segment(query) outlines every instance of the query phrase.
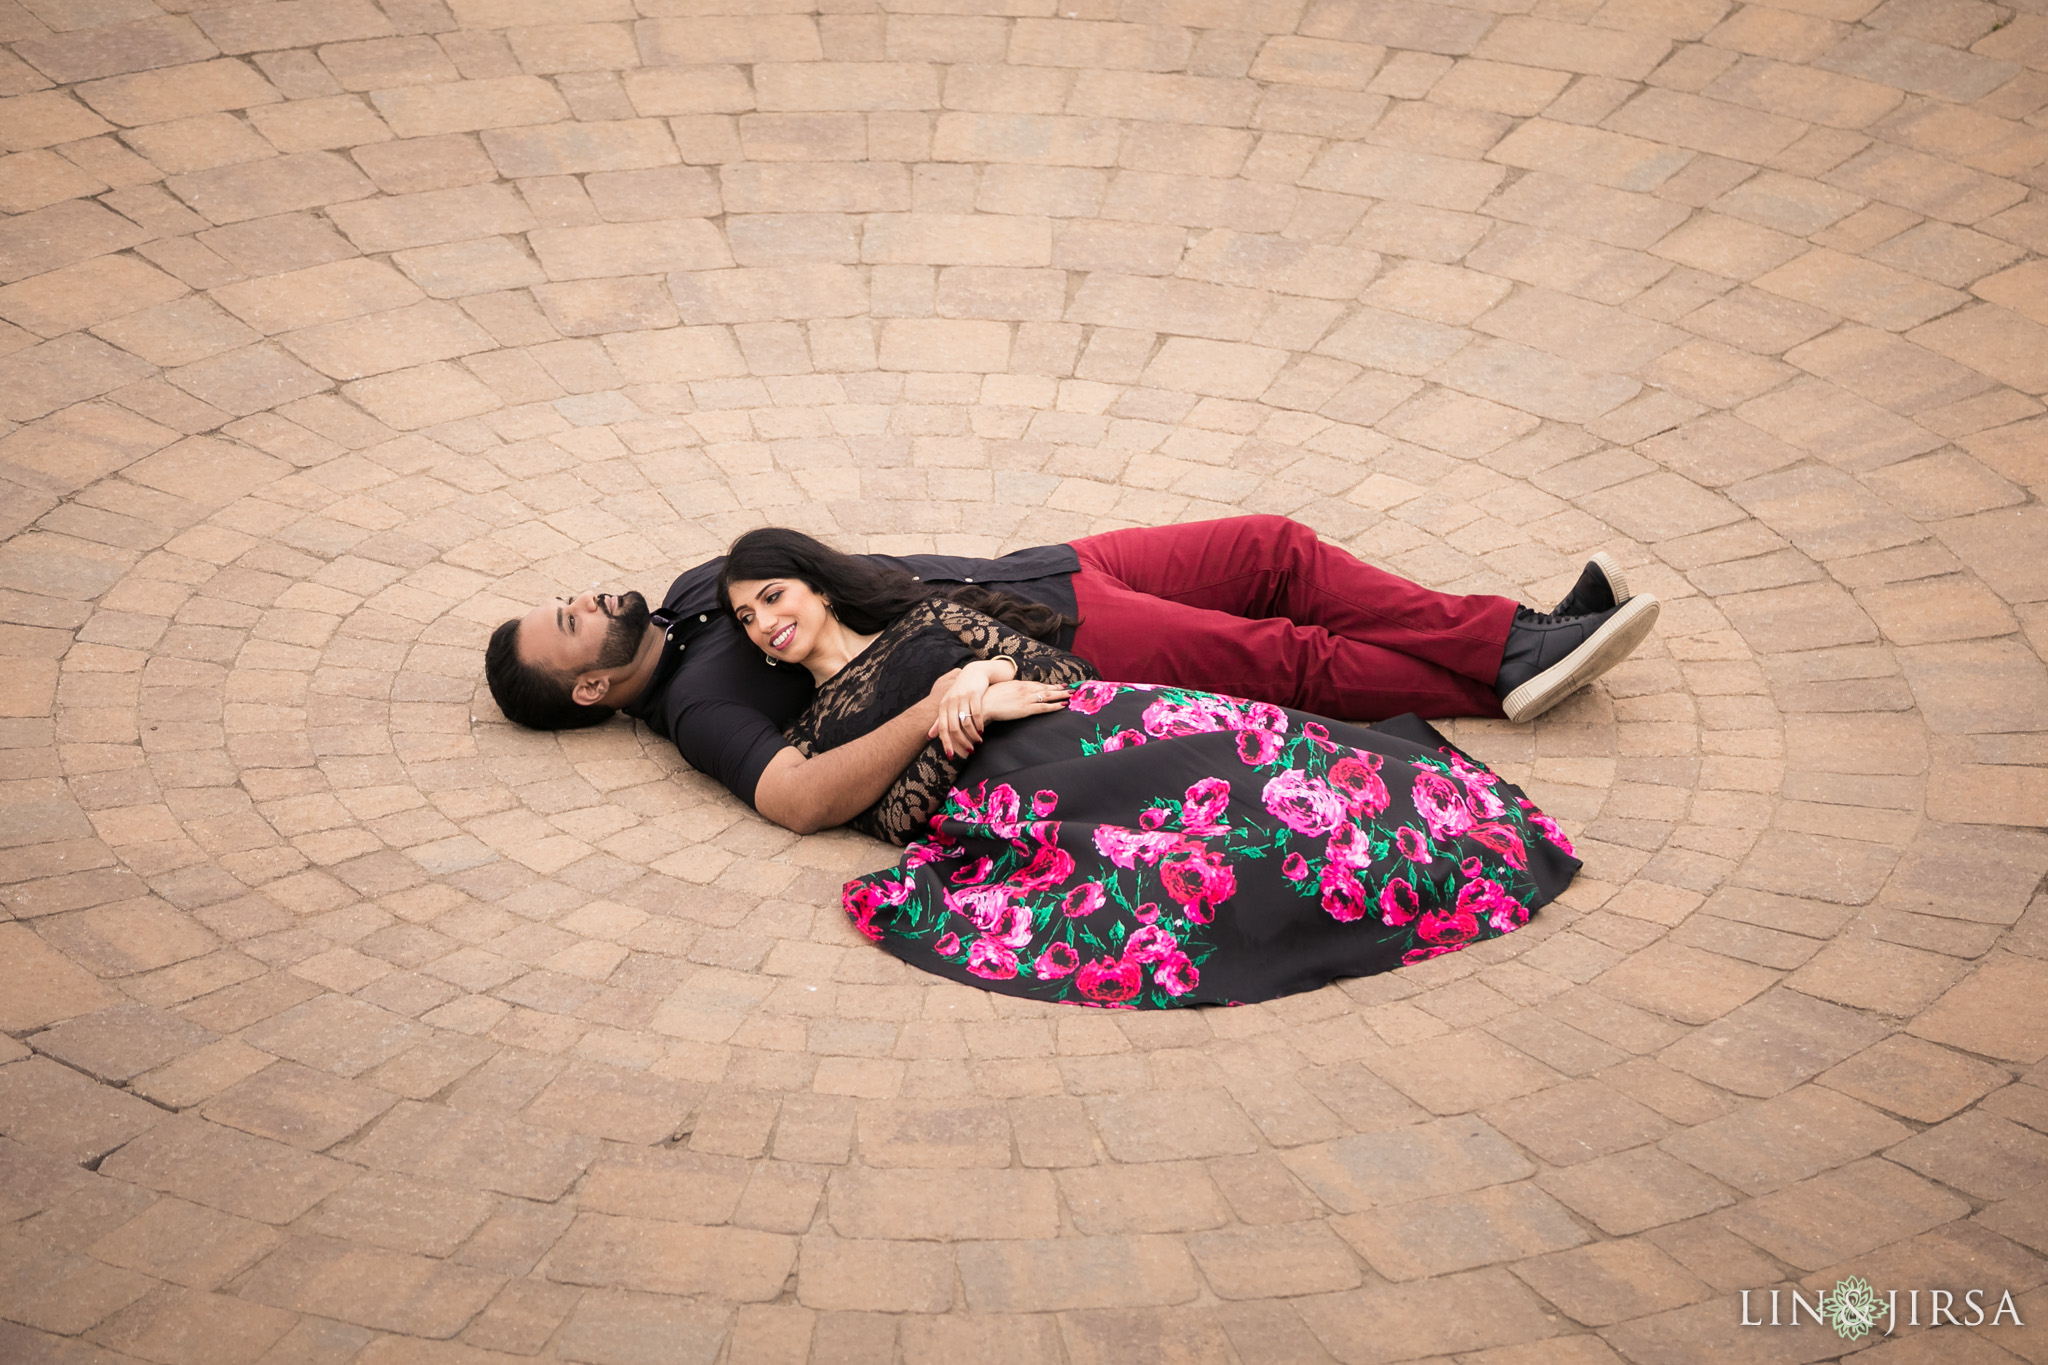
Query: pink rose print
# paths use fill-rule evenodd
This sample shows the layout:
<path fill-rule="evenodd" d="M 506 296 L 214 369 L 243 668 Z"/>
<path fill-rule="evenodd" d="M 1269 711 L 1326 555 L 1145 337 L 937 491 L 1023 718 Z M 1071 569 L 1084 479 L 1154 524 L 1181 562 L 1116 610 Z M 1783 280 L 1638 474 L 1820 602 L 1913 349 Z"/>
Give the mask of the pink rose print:
<path fill-rule="evenodd" d="M 1158 864 L 1162 885 L 1190 920 L 1204 924 L 1212 922 L 1215 906 L 1236 893 L 1235 872 L 1221 854 L 1196 841 L 1188 841 L 1162 854 Z"/>
<path fill-rule="evenodd" d="M 1091 1000 L 1103 1003 L 1117 1003 L 1132 999 L 1143 987 L 1143 969 L 1140 963 L 1104 957 L 1082 965 L 1075 976 L 1076 985 L 1083 995 Z"/>
<path fill-rule="evenodd" d="M 1055 886 L 1071 877 L 1075 871 L 1074 859 L 1065 850 L 1049 844 L 1041 844 L 1037 849 L 1031 863 L 1011 875 L 1008 884 L 1027 891 L 1044 890 Z"/>
<path fill-rule="evenodd" d="M 1475 822 L 1457 784 L 1435 771 L 1422 771 L 1416 776 L 1412 790 L 1414 804 L 1427 823 L 1432 837 L 1439 840 L 1449 840 L 1467 832 Z"/>
<path fill-rule="evenodd" d="M 1230 784 L 1227 780 L 1212 777 L 1205 778 L 1185 790 L 1181 814 L 1181 827 L 1184 833 L 1203 836 L 1226 834 L 1229 826 L 1223 821 L 1230 801 Z"/>
<path fill-rule="evenodd" d="M 1468 856 L 1459 865 L 1459 874 L 1468 879 L 1479 877 L 1484 869 L 1484 863 L 1476 856 Z"/>
<path fill-rule="evenodd" d="M 1242 703 L 1241 709 L 1230 713 L 1225 720 L 1228 728 L 1236 730 L 1263 730 L 1276 735 L 1285 735 L 1288 725 L 1285 713 L 1279 706 L 1263 702 Z"/>
<path fill-rule="evenodd" d="M 1273 732 L 1261 729 L 1241 730 L 1236 737 L 1236 745 L 1240 759 L 1248 766 L 1261 767 L 1270 764 L 1278 757 L 1284 746 L 1281 737 Z"/>
<path fill-rule="evenodd" d="M 1142 963 L 1159 962 L 1179 950 L 1178 941 L 1169 931 L 1156 925 L 1147 925 L 1136 931 L 1127 942 L 1122 955 L 1124 960 Z"/>
<path fill-rule="evenodd" d="M 977 884 L 987 880 L 993 868 L 993 862 L 991 858 L 984 856 L 971 865 L 957 870 L 950 879 L 954 884 Z"/>
<path fill-rule="evenodd" d="M 1483 916 L 1496 933 L 1506 933 L 1527 923 L 1530 911 L 1496 882 L 1485 879 L 1474 879 L 1460 888 L 1457 903 L 1457 913 L 1474 915 L 1476 933 L 1476 917 Z"/>
<path fill-rule="evenodd" d="M 1389 793 L 1378 771 L 1381 762 L 1380 755 L 1353 755 L 1347 754 L 1331 765 L 1326 777 L 1328 784 L 1341 795 L 1350 814 L 1355 817 L 1368 819 L 1378 816 L 1389 805 Z"/>
<path fill-rule="evenodd" d="M 1033 929 L 1033 916 L 1029 906 L 1013 899 L 1014 890 L 1006 886 L 987 886 L 946 893 L 946 907 L 952 912 L 971 919 L 984 936 L 1019 947 L 1028 943 Z"/>
<path fill-rule="evenodd" d="M 1139 827 L 1149 832 L 1158 830 L 1165 824 L 1171 812 L 1168 807 L 1151 807 L 1140 814 Z"/>
<path fill-rule="evenodd" d="M 1395 878 L 1383 888 L 1379 900 L 1382 923 L 1390 927 L 1403 927 L 1412 922 L 1421 911 L 1420 899 L 1411 884 L 1404 878 Z"/>
<path fill-rule="evenodd" d="M 1298 770 L 1290 769 L 1270 779 L 1262 793 L 1262 800 L 1268 812 L 1298 833 L 1311 837 L 1326 834 L 1337 827 L 1345 817 L 1342 799 L 1321 781 Z"/>
<path fill-rule="evenodd" d="M 1158 905 L 1154 902 L 1145 902 L 1137 906 L 1132 912 L 1133 917 L 1141 923 L 1148 925 L 1156 922 L 1159 916 Z"/>
<path fill-rule="evenodd" d="M 1319 749 L 1326 753 L 1335 752 L 1338 746 L 1329 739 L 1329 732 L 1325 726 L 1315 722 L 1305 722 L 1302 727 L 1303 734 Z"/>
<path fill-rule="evenodd" d="M 844 911 L 852 919 L 857 930 L 870 939 L 879 942 L 883 932 L 875 923 L 876 917 L 885 904 L 882 893 L 868 881 L 851 881 L 844 885 L 842 901 Z"/>
<path fill-rule="evenodd" d="M 1535 808 L 1532 803 L 1525 799 L 1519 802 L 1528 822 L 1539 830 L 1547 840 L 1568 855 L 1574 855 L 1573 845 L 1553 819 Z"/>
<path fill-rule="evenodd" d="M 1413 862 L 1424 865 L 1434 862 L 1427 841 L 1421 831 L 1409 826 L 1401 826 L 1396 831 L 1396 840 L 1399 851 L 1404 857 Z"/>
<path fill-rule="evenodd" d="M 1290 852 L 1283 860 L 1281 867 L 1282 875 L 1293 881 L 1302 881 L 1308 874 L 1309 868 L 1307 862 L 1299 852 Z"/>
<path fill-rule="evenodd" d="M 990 830 L 999 837 L 1008 839 L 1017 837 L 1020 827 L 1020 799 L 1014 788 L 1007 784 L 1000 784 L 990 793 L 984 819 Z"/>
<path fill-rule="evenodd" d="M 1033 975 L 1042 980 L 1058 980 L 1070 975 L 1078 968 L 1080 960 L 1078 954 L 1071 945 L 1061 942 L 1057 942 L 1050 945 L 1035 961 L 1032 968 Z"/>
<path fill-rule="evenodd" d="M 961 941 L 957 933 L 948 932 L 935 941 L 933 946 L 935 953 L 943 957 L 951 957 L 957 955 L 961 950 Z"/>
<path fill-rule="evenodd" d="M 1505 806 L 1492 788 L 1498 780 L 1496 775 L 1474 767 L 1455 752 L 1446 754 L 1452 765 L 1454 775 L 1465 789 L 1470 804 L 1480 819 L 1491 819 L 1505 813 Z"/>
<path fill-rule="evenodd" d="M 1478 919 L 1471 911 L 1461 909 L 1450 911 L 1432 910 L 1424 913 L 1417 922 L 1416 934 L 1426 942 L 1442 945 L 1461 945 L 1473 939 L 1478 934 Z"/>
<path fill-rule="evenodd" d="M 1068 702 L 1068 709 L 1090 715 L 1098 713 L 1114 699 L 1118 690 L 1116 683 L 1104 681 L 1092 680 L 1079 683 L 1074 686 Z"/>
<path fill-rule="evenodd" d="M 1116 732 L 1104 740 L 1102 748 L 1105 752 L 1141 745 L 1147 742 L 1147 738 L 1141 731 L 1126 728 Z"/>
<path fill-rule="evenodd" d="M 1168 995 L 1177 997 L 1188 993 L 1198 986 L 1200 978 L 1199 971 L 1184 953 L 1175 952 L 1153 966 L 1153 981 Z"/>
<path fill-rule="evenodd" d="M 1132 870 L 1140 861 L 1148 865 L 1156 863 L 1161 854 L 1179 842 L 1181 836 L 1171 831 L 1144 832 L 1111 825 L 1101 825 L 1096 828 L 1093 836 L 1097 851 L 1120 867 Z"/>
<path fill-rule="evenodd" d="M 1013 893 L 1010 888 L 998 886 L 973 889 L 964 893 L 947 893 L 947 909 L 970 919 L 984 936 L 1020 946 L 1029 940 L 1033 917 L 1028 906 L 1010 899 Z"/>
<path fill-rule="evenodd" d="M 1005 980 L 1015 978 L 1018 972 L 1018 958 L 1010 947 L 987 938 L 979 938 L 970 946 L 967 969 L 970 973 L 992 980 Z"/>
<path fill-rule="evenodd" d="M 1035 918 L 1029 906 L 1019 901 L 1006 906 L 991 925 L 982 926 L 987 936 L 1001 941 L 1014 949 L 1028 946 L 1035 926 Z"/>
<path fill-rule="evenodd" d="M 1341 826 L 1330 836 L 1325 846 L 1325 857 L 1329 862 L 1353 869 L 1365 869 L 1372 861 L 1371 839 L 1365 829 L 1358 825 L 1348 823 Z"/>
<path fill-rule="evenodd" d="M 1161 696 L 1148 706 L 1140 719 L 1145 732 L 1153 737 L 1166 738 L 1225 730 L 1232 713 L 1226 704 L 1212 697 L 1194 695 L 1181 700 Z"/>
<path fill-rule="evenodd" d="M 1506 825 L 1490 822 L 1476 825 L 1469 833 L 1470 837 L 1498 853 L 1509 866 L 1518 870 L 1527 870 L 1526 850 L 1521 837 Z"/>
<path fill-rule="evenodd" d="M 1062 909 L 1068 917 L 1081 917 L 1092 913 L 1103 905 L 1106 899 L 1103 888 L 1099 883 L 1087 882 L 1069 892 L 1062 900 Z"/>
<path fill-rule="evenodd" d="M 1352 922 L 1365 917 L 1369 903 L 1365 889 L 1350 869 L 1337 864 L 1325 864 L 1320 879 L 1323 909 L 1334 919 L 1340 922 Z"/>
<path fill-rule="evenodd" d="M 1056 792 L 1041 789 L 1034 794 L 1031 807 L 1033 815 L 1041 820 L 1055 812 L 1059 798 Z"/>
<path fill-rule="evenodd" d="M 985 930 L 995 919 L 999 911 L 1008 904 L 1015 894 L 1013 889 L 999 885 L 979 885 L 945 893 L 944 902 L 948 911 L 973 920 Z"/>

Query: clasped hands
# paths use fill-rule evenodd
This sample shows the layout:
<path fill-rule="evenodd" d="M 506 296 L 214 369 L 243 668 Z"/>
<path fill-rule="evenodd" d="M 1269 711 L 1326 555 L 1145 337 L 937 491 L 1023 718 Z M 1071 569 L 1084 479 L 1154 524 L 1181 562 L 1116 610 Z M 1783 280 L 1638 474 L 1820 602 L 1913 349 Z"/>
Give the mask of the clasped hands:
<path fill-rule="evenodd" d="M 938 678 L 928 697 L 937 701 L 937 717 L 926 736 L 940 741 L 949 759 L 967 756 L 982 742 L 987 724 L 1064 709 L 1072 689 L 1060 684 L 1016 680 L 1014 664 L 1006 659 L 973 662 Z"/>

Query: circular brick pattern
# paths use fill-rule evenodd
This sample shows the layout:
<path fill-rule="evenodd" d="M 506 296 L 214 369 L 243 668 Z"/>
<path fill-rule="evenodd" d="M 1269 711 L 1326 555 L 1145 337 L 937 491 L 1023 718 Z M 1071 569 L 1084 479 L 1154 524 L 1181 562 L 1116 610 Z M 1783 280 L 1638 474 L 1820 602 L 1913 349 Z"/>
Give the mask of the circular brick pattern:
<path fill-rule="evenodd" d="M 1187 1360 L 1683 1362 L 1834 1341 L 1740 1329 L 1743 1289 L 2008 1287 L 2031 1322 L 2048 1238 L 2048 807 L 2042 486 L 2048 479 L 2048 17 L 1969 0 L 1472 8 L 1356 0 L 920 7 L 828 14 L 625 0 L 318 0 L 181 10 L 29 0 L 0 12 L 0 688 L 0 1356 L 195 1362 Z M 914 974 L 846 928 L 836 888 L 888 854 L 849 833 L 799 838 L 762 822 L 640 727 L 539 736 L 505 724 L 478 679 L 489 628 L 538 598 L 594 582 L 652 592 L 753 524 L 796 524 L 855 550 L 990 553 L 1114 527 L 1275 511 L 1429 585 L 1551 602 L 1599 547 L 1666 606 L 1640 654 L 1536 724 L 1448 727 L 1565 822 L 1587 869 L 1526 931 L 1422 966 L 1240 1010 L 1131 1015 L 1037 1006 Z"/>

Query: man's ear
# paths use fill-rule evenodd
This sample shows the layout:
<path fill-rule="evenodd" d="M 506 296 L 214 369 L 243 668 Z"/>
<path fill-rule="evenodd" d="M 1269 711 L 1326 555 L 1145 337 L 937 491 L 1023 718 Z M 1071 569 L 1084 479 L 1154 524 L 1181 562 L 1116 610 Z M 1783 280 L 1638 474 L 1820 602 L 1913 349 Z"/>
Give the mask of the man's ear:
<path fill-rule="evenodd" d="M 578 677 L 572 687 L 572 698 L 577 704 L 586 706 L 600 704 L 608 693 L 611 680 L 608 676 L 600 673 L 588 673 Z"/>

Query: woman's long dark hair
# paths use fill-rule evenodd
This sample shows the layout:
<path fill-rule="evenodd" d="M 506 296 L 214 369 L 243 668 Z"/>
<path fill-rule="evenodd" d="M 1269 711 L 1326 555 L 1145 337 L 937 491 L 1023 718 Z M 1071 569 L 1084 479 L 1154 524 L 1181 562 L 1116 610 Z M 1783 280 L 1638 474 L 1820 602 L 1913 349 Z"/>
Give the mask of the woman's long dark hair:
<path fill-rule="evenodd" d="M 768 527 L 745 532 L 733 545 L 720 572 L 717 589 L 721 607 L 731 612 L 730 585 L 741 581 L 795 578 L 826 599 L 840 622 L 861 635 L 876 634 L 919 602 L 932 597 L 945 597 L 988 615 L 1031 638 L 1054 643 L 1062 629 L 1079 621 L 1013 594 L 977 586 L 927 583 L 903 571 L 834 550 L 806 534 L 788 528 Z"/>

